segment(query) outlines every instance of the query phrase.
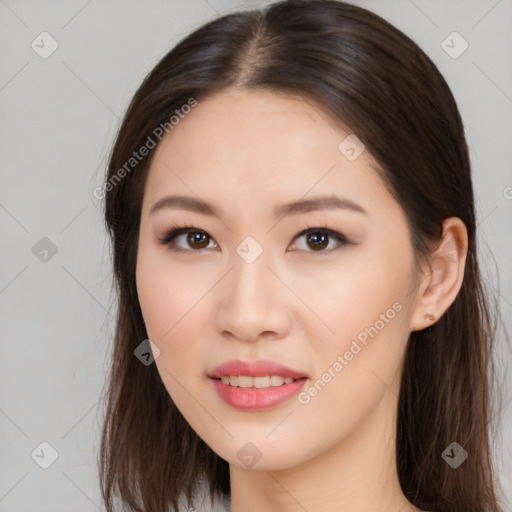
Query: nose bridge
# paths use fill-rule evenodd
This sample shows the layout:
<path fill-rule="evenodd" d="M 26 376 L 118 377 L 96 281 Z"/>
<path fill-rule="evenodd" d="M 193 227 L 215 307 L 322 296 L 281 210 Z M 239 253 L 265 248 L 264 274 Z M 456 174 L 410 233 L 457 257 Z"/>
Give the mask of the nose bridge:
<path fill-rule="evenodd" d="M 271 258 L 271 251 L 267 250 L 252 237 L 248 237 L 236 247 L 236 254 L 233 255 L 233 267 L 231 279 L 230 292 L 235 300 L 244 307 L 253 305 L 251 309 L 262 308 L 265 304 L 264 298 L 270 294 L 275 297 L 276 292 L 275 287 L 271 281 L 276 279 L 270 271 L 268 267 L 272 267 Z"/>
<path fill-rule="evenodd" d="M 220 330 L 231 332 L 236 337 L 240 339 L 256 341 L 262 332 L 267 332 L 282 335 L 283 330 L 287 328 L 287 308 L 283 306 L 285 301 L 283 285 L 270 269 L 274 267 L 272 260 L 272 251 L 266 249 L 252 237 L 247 237 L 236 248 L 236 252 L 232 254 L 231 269 L 224 286 L 218 318 Z"/>

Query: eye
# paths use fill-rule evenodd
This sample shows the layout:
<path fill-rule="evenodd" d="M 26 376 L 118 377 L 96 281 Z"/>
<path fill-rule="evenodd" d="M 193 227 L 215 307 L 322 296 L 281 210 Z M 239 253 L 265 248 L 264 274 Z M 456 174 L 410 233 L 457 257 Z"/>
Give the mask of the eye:
<path fill-rule="evenodd" d="M 295 239 L 300 239 L 301 237 L 305 237 L 305 242 L 306 246 L 312 250 L 304 249 L 307 252 L 329 252 L 349 243 L 345 236 L 333 230 L 323 227 L 318 227 L 314 228 L 309 228 L 296 235 Z M 328 250 L 325 250 L 333 239 L 338 241 L 338 246 L 332 247 Z"/>
<path fill-rule="evenodd" d="M 192 226 L 173 226 L 170 230 L 165 233 L 163 237 L 159 238 L 159 243 L 167 245 L 174 251 L 182 251 L 197 252 L 201 249 L 207 249 L 210 242 L 214 243 L 214 248 L 218 246 L 206 232 Z M 292 247 L 296 247 L 307 252 L 329 252 L 349 243 L 345 236 L 333 230 L 323 227 L 307 228 L 295 236 L 294 240 L 305 237 L 306 246 L 295 243 Z M 188 249 L 176 244 L 182 236 L 188 245 Z M 339 245 L 326 250 L 332 240 L 337 240 Z"/>
<path fill-rule="evenodd" d="M 211 237 L 205 232 L 192 226 L 173 226 L 163 237 L 159 239 L 159 242 L 164 245 L 168 245 L 173 251 L 189 251 L 191 250 L 176 245 L 176 241 L 183 237 L 192 249 L 201 249 L 208 248 L 208 244 L 211 239 Z"/>

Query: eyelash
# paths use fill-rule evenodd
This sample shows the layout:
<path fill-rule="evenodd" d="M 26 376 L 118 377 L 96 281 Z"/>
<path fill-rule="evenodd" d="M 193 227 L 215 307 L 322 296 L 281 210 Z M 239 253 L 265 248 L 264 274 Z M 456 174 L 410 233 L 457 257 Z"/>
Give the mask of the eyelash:
<path fill-rule="evenodd" d="M 158 242 L 163 245 L 168 245 L 171 250 L 177 252 L 200 252 L 205 249 L 183 249 L 171 243 L 177 236 L 191 232 L 203 233 L 209 237 L 211 242 L 213 239 L 206 232 L 191 225 L 185 224 L 187 225 L 172 225 L 169 229 L 163 236 L 158 238 Z M 337 239 L 339 243 L 339 245 L 333 249 L 326 250 L 322 249 L 317 251 L 311 250 L 304 252 L 318 252 L 329 253 L 344 246 L 351 244 L 344 235 L 328 228 L 324 227 L 308 227 L 297 234 L 296 234 L 293 240 L 310 233 L 319 233 Z"/>

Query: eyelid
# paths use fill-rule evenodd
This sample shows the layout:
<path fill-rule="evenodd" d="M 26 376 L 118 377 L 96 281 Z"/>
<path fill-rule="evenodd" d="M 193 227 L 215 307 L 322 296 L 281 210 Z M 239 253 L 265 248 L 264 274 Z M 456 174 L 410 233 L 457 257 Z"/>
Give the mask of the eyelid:
<path fill-rule="evenodd" d="M 329 238 L 333 238 L 338 240 L 338 245 L 335 247 L 328 250 L 321 250 L 317 251 L 311 250 L 302 252 L 319 253 L 329 253 L 337 249 L 350 243 L 345 235 L 336 231 L 331 229 L 324 226 L 311 226 L 304 229 L 298 233 L 293 237 L 293 241 L 309 233 L 314 233 L 319 232 L 328 235 Z"/>

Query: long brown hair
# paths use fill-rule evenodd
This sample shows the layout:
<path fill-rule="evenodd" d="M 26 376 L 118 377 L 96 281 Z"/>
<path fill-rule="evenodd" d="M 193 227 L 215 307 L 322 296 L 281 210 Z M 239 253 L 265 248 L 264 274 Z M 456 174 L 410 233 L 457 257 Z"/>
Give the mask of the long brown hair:
<path fill-rule="evenodd" d="M 416 256 L 424 256 L 441 235 L 442 219 L 456 215 L 466 224 L 469 240 L 463 287 L 452 305 L 431 330 L 411 333 L 406 353 L 398 407 L 396 455 L 398 475 L 404 494 L 414 505 L 429 511 L 500 512 L 496 495 L 489 436 L 494 368 L 492 354 L 496 327 L 477 263 L 474 202 L 469 157 L 461 117 L 451 91 L 434 64 L 412 40 L 376 14 L 357 6 L 330 0 L 292 0 L 273 4 L 264 9 L 225 15 L 197 29 L 163 57 L 144 80 L 128 108 L 111 153 L 105 191 L 105 218 L 113 248 L 114 279 L 118 297 L 118 309 L 99 458 L 101 489 L 107 510 L 112 511 L 117 499 L 132 510 L 150 512 L 178 511 L 180 506 L 193 506 L 192 496 L 206 483 L 212 499 L 230 493 L 229 465 L 206 445 L 184 419 L 168 394 L 154 364 L 145 367 L 134 355 L 134 351 L 147 336 L 137 296 L 135 277 L 139 225 L 144 185 L 154 150 L 130 168 L 126 165 L 135 152 L 154 138 L 158 126 L 171 130 L 170 117 L 192 99 L 200 103 L 212 94 L 230 87 L 285 92 L 312 102 L 330 121 L 348 126 L 380 165 L 378 171 L 407 216 Z M 442 453 L 454 440 L 466 450 L 469 457 L 456 471 L 442 459 Z"/>

